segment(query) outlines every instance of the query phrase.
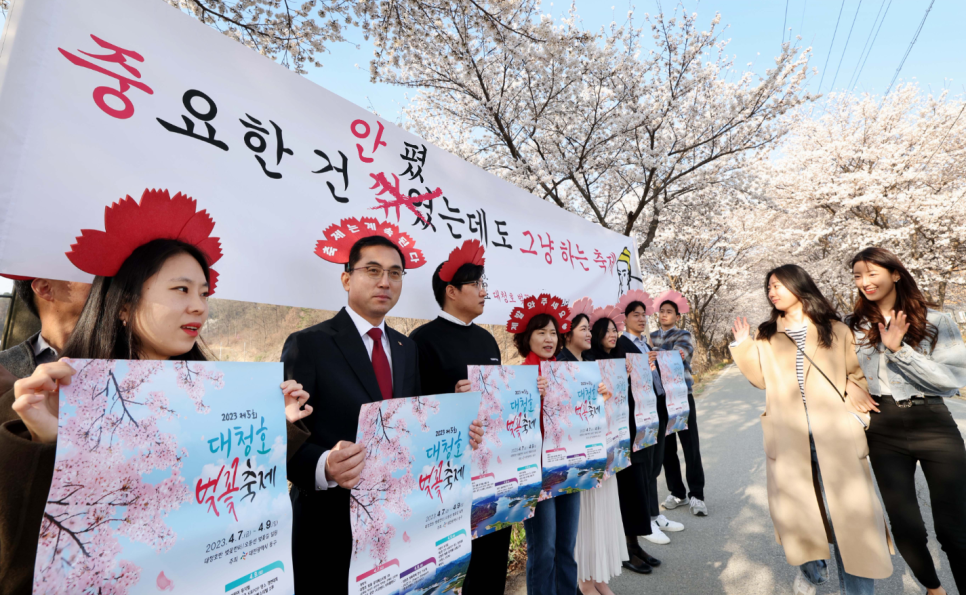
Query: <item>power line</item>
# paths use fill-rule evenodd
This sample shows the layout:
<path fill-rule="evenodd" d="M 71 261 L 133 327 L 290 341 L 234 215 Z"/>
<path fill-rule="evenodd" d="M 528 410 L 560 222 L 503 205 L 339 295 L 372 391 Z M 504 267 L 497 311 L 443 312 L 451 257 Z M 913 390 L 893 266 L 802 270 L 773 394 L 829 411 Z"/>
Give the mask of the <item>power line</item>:
<path fill-rule="evenodd" d="M 867 52 L 864 60 L 863 60 L 861 65 L 850 90 L 856 85 L 860 79 L 862 72 L 877 39 L 879 33 L 890 8 L 892 0 L 889 0 L 888 4 L 887 4 L 881 20 Z"/>
<path fill-rule="evenodd" d="M 803 2 L 803 7 L 802 14 L 800 20 L 800 31 L 799 35 L 800 35 L 804 32 L 803 26 L 805 13 L 807 5 L 807 0 L 804 1 L 806 2 Z"/>
<path fill-rule="evenodd" d="M 870 29 L 869 33 L 861 51 L 855 67 L 845 88 L 852 88 L 852 82 L 859 70 L 859 68 L 863 61 L 863 57 L 876 30 L 876 26 L 882 13 L 882 11 L 886 3 L 886 0 L 882 0 L 875 19 Z"/>
<path fill-rule="evenodd" d="M 820 80 L 820 84 L 818 89 L 818 93 L 820 93 L 823 81 L 824 81 L 824 75 L 827 69 L 829 59 L 830 59 L 832 47 L 834 46 L 835 37 L 837 33 L 837 30 L 842 13 L 844 9 L 845 0 L 842 0 L 840 11 L 838 16 L 833 34 L 832 42 L 829 49 L 825 65 L 823 67 L 823 71 Z"/>
<path fill-rule="evenodd" d="M 932 8 L 934 4 L 935 0 L 931 0 L 930 4 L 926 11 L 922 20 L 911 41 L 909 46 L 906 51 L 885 93 L 886 96 L 890 92 L 893 85 L 898 77 L 901 70 L 914 45 Z"/>
<path fill-rule="evenodd" d="M 830 89 L 834 89 L 834 84 L 837 79 L 838 74 L 846 52 L 854 26 L 863 0 L 859 0 L 858 6 L 854 16 L 852 25 L 850 27 L 849 33 L 843 49 L 841 57 L 831 84 Z"/>
<path fill-rule="evenodd" d="M 789 0 L 786 0 L 786 4 L 783 23 L 782 34 L 782 44 L 784 44 L 786 31 L 787 21 L 788 8 Z"/>

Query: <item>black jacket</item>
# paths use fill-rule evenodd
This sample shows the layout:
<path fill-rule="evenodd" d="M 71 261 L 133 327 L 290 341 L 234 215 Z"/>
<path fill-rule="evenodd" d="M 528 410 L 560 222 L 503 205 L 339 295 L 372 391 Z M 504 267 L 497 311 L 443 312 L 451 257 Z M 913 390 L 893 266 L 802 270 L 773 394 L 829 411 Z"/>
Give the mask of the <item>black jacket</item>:
<path fill-rule="evenodd" d="M 352 542 L 349 514 L 349 491 L 340 487 L 316 491 L 316 470 L 320 456 L 341 440 L 355 443 L 360 409 L 363 404 L 381 401 L 381 394 L 372 364 L 362 339 L 352 319 L 343 308 L 334 318 L 290 335 L 283 348 L 282 355 L 286 379 L 296 379 L 310 395 L 309 403 L 315 410 L 304 421 L 311 433 L 306 443 L 293 455 L 288 464 L 288 478 L 294 484 L 291 493 L 294 517 L 293 534 L 293 558 L 296 593 L 315 593 L 338 594 L 348 592 L 348 573 Z M 386 334 L 390 344 L 394 398 L 420 396 L 417 347 L 409 338 L 386 326 Z"/>

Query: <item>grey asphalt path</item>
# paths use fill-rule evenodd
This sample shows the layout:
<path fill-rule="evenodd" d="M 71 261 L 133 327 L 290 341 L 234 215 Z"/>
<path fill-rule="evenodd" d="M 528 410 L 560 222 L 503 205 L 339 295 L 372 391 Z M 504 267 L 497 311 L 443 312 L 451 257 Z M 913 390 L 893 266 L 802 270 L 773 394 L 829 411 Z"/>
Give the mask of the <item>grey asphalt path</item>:
<path fill-rule="evenodd" d="M 711 515 L 703 518 L 693 517 L 684 507 L 664 512 L 667 517 L 685 524 L 685 531 L 669 534 L 671 544 L 656 545 L 642 539 L 642 546 L 652 555 L 664 563 L 650 575 L 639 575 L 627 570 L 609 583 L 617 595 L 644 594 L 667 594 L 790 595 L 797 569 L 786 562 L 782 548 L 776 544 L 767 502 L 765 466 L 759 417 L 764 408 L 764 393 L 750 386 L 735 366 L 730 366 L 697 400 L 702 455 L 706 477 L 705 497 Z M 956 593 L 946 558 L 936 542 L 928 499 L 928 490 L 920 471 L 918 475 L 921 508 L 929 531 L 929 544 L 944 586 L 950 594 Z M 893 559 L 895 569 L 891 578 L 876 582 L 876 594 L 881 595 L 926 593 L 897 554 Z M 961 431 L 966 432 L 966 402 L 951 399 L 948 406 L 959 423 Z M 830 569 L 830 581 L 818 589 L 818 593 L 838 593 L 838 579 L 833 562 Z M 661 501 L 668 495 L 663 476 L 658 480 Z M 507 592 L 522 595 L 526 590 L 518 587 Z"/>

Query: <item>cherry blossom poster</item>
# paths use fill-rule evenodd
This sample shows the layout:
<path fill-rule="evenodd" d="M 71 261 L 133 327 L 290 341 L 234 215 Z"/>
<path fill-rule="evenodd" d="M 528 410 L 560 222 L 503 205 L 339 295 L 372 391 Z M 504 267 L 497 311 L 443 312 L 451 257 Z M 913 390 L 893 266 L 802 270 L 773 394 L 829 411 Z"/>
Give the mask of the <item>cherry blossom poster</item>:
<path fill-rule="evenodd" d="M 459 592 L 469 565 L 471 549 L 472 466 L 468 432 L 471 422 L 477 418 L 480 402 L 480 393 L 467 393 L 388 400 L 366 404 L 361 409 L 356 442 L 366 449 L 366 463 L 359 482 L 351 491 L 350 516 L 353 538 L 349 577 L 349 595 L 374 595 L 437 594 Z"/>
<path fill-rule="evenodd" d="M 653 378 L 647 355 L 638 353 L 627 353 L 626 358 L 631 386 L 631 392 L 635 407 L 635 422 L 636 434 L 632 449 L 636 452 L 657 443 L 659 424 L 656 395 L 653 386 Z"/>
<path fill-rule="evenodd" d="M 606 475 L 610 476 L 630 466 L 630 454 L 631 450 L 629 424 L 628 387 L 628 374 L 625 359 L 603 359 L 597 360 L 601 373 L 603 382 L 610 391 L 612 396 L 604 402 L 607 426 L 606 427 L 605 444 L 607 452 Z"/>
<path fill-rule="evenodd" d="M 676 432 L 687 429 L 689 413 L 688 391 L 685 378 L 683 363 L 680 353 L 676 350 L 657 352 L 657 363 L 661 373 L 661 379 L 666 396 L 668 415 L 667 435 Z"/>
<path fill-rule="evenodd" d="M 82 229 L 103 229 L 104 208 L 128 195 L 137 200 L 148 187 L 191 196 L 212 218 L 225 255 L 218 263 L 218 298 L 336 310 L 345 305 L 345 294 L 337 280 L 343 266 L 319 259 L 317 243 L 346 233 L 342 220 L 367 218 L 363 225 L 395 225 L 406 235 L 407 257 L 415 259 L 393 315 L 431 319 L 438 313 L 430 279 L 437 265 L 467 239 L 477 239 L 485 246 L 490 299 L 478 323 L 504 324 L 514 307 L 536 289 L 563 296 L 589 296 L 597 303 L 611 303 L 628 290 L 642 287 L 635 240 L 556 206 L 344 99 L 184 13 L 205 5 L 212 10 L 237 3 L 179 2 L 156 0 L 11 0 L 6 13 L 0 55 L 0 273 L 90 282 L 90 276 L 77 269 L 65 255 Z"/>
<path fill-rule="evenodd" d="M 607 455 L 605 443 L 607 424 L 603 398 L 597 389 L 602 380 L 600 368 L 596 362 L 545 362 L 541 362 L 541 373 L 548 378 L 548 386 L 544 397 L 542 414 L 544 433 L 542 457 L 543 467 L 543 485 L 541 499 L 597 488 L 606 476 Z"/>
<path fill-rule="evenodd" d="M 60 388 L 59 430 L 54 474 L 42 523 L 34 576 L 33 594 L 111 593 L 116 595 L 158 593 L 223 593 L 227 595 L 262 593 L 293 594 L 291 543 L 292 514 L 286 483 L 286 433 L 283 398 L 279 385 L 283 376 L 281 364 L 110 360 L 72 360 L 76 373 L 70 385 Z"/>
<path fill-rule="evenodd" d="M 472 453 L 473 483 L 473 505 L 471 519 L 472 535 L 474 539 L 532 517 L 541 491 L 541 434 L 539 422 L 540 397 L 537 387 L 538 369 L 534 366 L 488 366 L 468 366 L 468 375 L 473 390 L 481 393 L 480 418 L 484 424 L 484 436 L 482 444 Z"/>

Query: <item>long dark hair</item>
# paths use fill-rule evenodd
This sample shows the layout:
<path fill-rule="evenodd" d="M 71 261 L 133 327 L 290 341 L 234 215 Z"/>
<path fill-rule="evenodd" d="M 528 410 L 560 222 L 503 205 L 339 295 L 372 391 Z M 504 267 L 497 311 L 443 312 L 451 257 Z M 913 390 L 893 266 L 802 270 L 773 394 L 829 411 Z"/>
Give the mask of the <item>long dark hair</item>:
<path fill-rule="evenodd" d="M 773 276 L 791 293 L 802 303 L 804 315 L 817 327 L 820 347 L 827 348 L 831 347 L 833 335 L 833 322 L 841 320 L 830 301 L 823 295 L 812 278 L 802 267 L 792 264 L 786 264 L 771 270 L 765 276 L 764 289 L 767 298 L 769 282 Z M 761 324 L 758 328 L 757 339 L 767 341 L 777 333 L 777 319 L 785 314 L 773 305 L 769 320 Z"/>
<path fill-rule="evenodd" d="M 513 335 L 513 341 L 519 353 L 522 357 L 527 357 L 531 352 L 529 344 L 531 336 L 536 330 L 544 328 L 550 323 L 552 323 L 557 334 L 557 341 L 555 350 L 553 354 L 554 357 L 560 353 L 563 348 L 564 340 L 560 332 L 560 328 L 556 318 L 548 314 L 537 314 L 530 319 L 524 332 Z"/>
<path fill-rule="evenodd" d="M 939 330 L 927 321 L 927 308 L 939 308 L 935 304 L 928 302 L 920 290 L 915 280 L 894 253 L 879 247 L 869 247 L 856 254 L 850 261 L 850 269 L 860 262 L 878 265 L 889 272 L 898 274 L 899 279 L 894 286 L 896 292 L 895 311 L 901 311 L 905 313 L 910 326 L 903 341 L 916 349 L 922 341 L 927 340 L 934 346 Z M 860 289 L 854 305 L 853 313 L 848 322 L 853 331 L 861 331 L 865 337 L 863 345 L 877 346 L 880 342 L 879 323 L 885 324 L 884 317 L 874 302 L 867 299 Z"/>
<path fill-rule="evenodd" d="M 135 331 L 133 322 L 125 327 L 119 317 L 126 306 L 131 315 L 130 321 L 139 307 L 145 282 L 157 273 L 169 258 L 182 254 L 188 254 L 198 262 L 204 272 L 206 281 L 210 282 L 210 272 L 206 257 L 199 249 L 192 245 L 177 240 L 159 239 L 145 244 L 134 250 L 113 277 L 95 277 L 88 299 L 73 332 L 64 349 L 64 356 L 74 358 L 109 359 L 142 359 L 140 340 Z M 191 350 L 173 359 L 203 361 L 211 359 L 200 335 Z"/>
<path fill-rule="evenodd" d="M 591 329 L 591 351 L 595 359 L 611 359 L 619 357 L 616 345 L 609 353 L 603 348 L 603 341 L 612 325 L 617 328 L 613 320 L 607 317 L 604 317 L 594 322 Z"/>

